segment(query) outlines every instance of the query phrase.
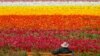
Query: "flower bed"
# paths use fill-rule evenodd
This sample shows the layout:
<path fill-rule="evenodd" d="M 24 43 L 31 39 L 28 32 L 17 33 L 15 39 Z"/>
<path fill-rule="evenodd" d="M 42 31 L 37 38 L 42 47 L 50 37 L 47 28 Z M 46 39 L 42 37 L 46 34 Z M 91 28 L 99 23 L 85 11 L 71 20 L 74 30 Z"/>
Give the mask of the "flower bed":
<path fill-rule="evenodd" d="M 67 15 L 69 16 L 56 15 L 52 16 L 54 15 L 49 16 L 51 15 L 34 16 L 36 15 L 30 16 L 17 16 L 14 15 L 10 16 L 0 16 L 0 50 L 2 49 L 7 50 L 11 50 L 16 51 L 23 50 L 27 52 L 36 50 L 39 51 L 51 51 L 60 47 L 60 44 L 65 41 L 69 43 L 71 45 L 68 47 L 76 53 L 86 53 L 84 52 L 91 53 L 89 52 L 95 53 L 100 53 L 100 31 L 99 27 L 100 28 L 99 24 L 100 20 L 98 19 L 100 18 L 99 16 L 95 16 L 83 15 L 85 16 L 77 15 Z M 86 54 L 81 54 L 84 55 Z M 87 53 L 86 55 L 88 55 Z M 98 55 L 100 54 L 96 54 Z M 30 19 L 27 19 L 28 18 Z M 80 22 L 82 23 L 79 23 Z"/>
<path fill-rule="evenodd" d="M 35 29 L 39 30 L 37 29 L 48 30 L 52 30 L 50 29 L 55 30 L 55 29 L 58 30 L 67 30 L 65 29 L 69 30 L 78 29 L 89 28 L 93 28 L 91 29 L 96 28 L 100 29 L 98 28 L 100 28 L 99 24 L 100 26 L 100 19 L 99 21 L 100 16 L 96 16 L 86 15 L 32 15 L 28 16 L 27 14 L 27 16 L 17 15 L 2 15 L 4 16 L 0 16 L 0 29 L 3 28 L 3 29 L 6 28 L 4 29 L 11 28 L 17 28 L 22 29 L 23 28 L 28 29 L 33 28 L 31 29 Z"/>
<path fill-rule="evenodd" d="M 45 31 L 41 30 L 22 30 L 14 29 L 11 29 L 7 30 L 1 30 L 0 37 L 0 48 L 8 48 L 17 49 L 26 50 L 30 51 L 34 49 L 39 50 L 45 51 L 49 51 L 60 47 L 60 45 L 63 41 L 67 41 L 70 45 L 69 48 L 77 52 L 77 51 L 80 52 L 90 52 L 88 51 L 92 52 L 96 52 L 97 50 L 97 53 L 100 49 L 100 43 L 99 45 L 100 41 L 99 34 L 100 34 L 100 30 L 71 30 L 73 31 L 69 30 L 58 31 L 56 30 L 46 30 L 48 31 L 44 30 Z"/>
<path fill-rule="evenodd" d="M 45 51 L 49 51 L 60 47 L 60 45 L 63 41 L 67 41 L 70 45 L 70 47 L 69 48 L 77 52 L 77 51 L 82 52 L 90 52 L 88 51 L 93 52 L 97 52 L 100 50 L 100 46 L 99 42 L 100 44 L 100 39 L 77 39 L 73 38 L 75 39 L 72 38 L 64 40 L 58 39 L 60 38 L 48 37 L 0 37 L 0 48 L 11 48 L 16 50 L 17 49 L 25 50 L 30 51 L 36 49 L 36 50 Z"/>

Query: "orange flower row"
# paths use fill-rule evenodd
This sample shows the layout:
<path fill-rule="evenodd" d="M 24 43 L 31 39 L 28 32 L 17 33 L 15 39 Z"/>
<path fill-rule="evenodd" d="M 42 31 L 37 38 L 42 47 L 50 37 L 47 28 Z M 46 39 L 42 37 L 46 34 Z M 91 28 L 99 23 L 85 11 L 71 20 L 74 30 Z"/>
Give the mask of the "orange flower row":
<path fill-rule="evenodd" d="M 4 16 L 0 16 L 0 26 L 1 30 L 3 28 L 21 28 L 30 29 L 28 28 L 36 29 L 49 30 L 53 29 L 58 30 L 73 29 L 77 29 L 88 28 L 100 28 L 100 16 L 96 16 L 84 15 L 26 15 L 28 16 L 24 15 L 26 16 L 18 15 L 2 15 Z"/>

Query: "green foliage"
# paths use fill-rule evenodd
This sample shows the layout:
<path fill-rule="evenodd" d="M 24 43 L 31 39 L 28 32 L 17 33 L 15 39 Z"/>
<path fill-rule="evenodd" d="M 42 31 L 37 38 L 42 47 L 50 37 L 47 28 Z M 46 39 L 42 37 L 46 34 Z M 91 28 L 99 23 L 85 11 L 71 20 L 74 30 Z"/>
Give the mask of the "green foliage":
<path fill-rule="evenodd" d="M 66 36 L 65 36 L 61 34 L 56 34 L 53 36 L 61 39 L 64 40 L 70 37 Z"/>
<path fill-rule="evenodd" d="M 39 52 L 40 51 L 35 50 L 31 52 L 33 53 L 32 56 L 41 56 Z"/>
<path fill-rule="evenodd" d="M 88 52 L 85 52 L 76 54 L 78 56 L 100 56 L 100 53 L 96 53 Z"/>
<path fill-rule="evenodd" d="M 27 56 L 26 52 L 24 51 L 20 51 L 8 50 L 0 50 L 0 56 Z"/>
<path fill-rule="evenodd" d="M 71 32 L 69 35 L 69 37 L 74 37 L 81 38 L 85 38 L 96 39 L 100 37 L 100 35 L 98 34 L 93 34 L 82 32 L 76 33 L 78 32 Z"/>

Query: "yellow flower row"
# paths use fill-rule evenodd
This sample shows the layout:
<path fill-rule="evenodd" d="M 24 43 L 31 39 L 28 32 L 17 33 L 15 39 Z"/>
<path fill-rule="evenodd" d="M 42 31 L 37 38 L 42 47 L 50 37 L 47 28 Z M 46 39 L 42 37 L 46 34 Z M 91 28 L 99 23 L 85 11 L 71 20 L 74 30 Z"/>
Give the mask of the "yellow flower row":
<path fill-rule="evenodd" d="M 69 5 L 65 6 L 0 6 L 0 15 L 73 15 L 71 14 L 76 15 L 100 15 L 100 6 L 96 5 L 98 6 L 95 5 L 95 6 L 90 5 L 92 6 L 77 6 L 79 5 L 75 6 L 70 6 L 72 5 L 68 6 Z"/>

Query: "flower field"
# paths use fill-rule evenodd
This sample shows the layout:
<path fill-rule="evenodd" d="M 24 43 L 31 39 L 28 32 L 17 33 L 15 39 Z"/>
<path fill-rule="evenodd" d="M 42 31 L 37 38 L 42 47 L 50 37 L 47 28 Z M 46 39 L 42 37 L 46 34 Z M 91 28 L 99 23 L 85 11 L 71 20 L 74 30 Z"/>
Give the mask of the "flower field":
<path fill-rule="evenodd" d="M 33 15 L 29 16 L 24 16 L 18 15 L 20 16 L 14 15 L 9 15 L 7 16 L 0 16 L 0 26 L 1 30 L 3 28 L 17 28 L 22 29 L 23 28 L 30 29 L 31 27 L 31 29 L 46 30 L 71 30 L 78 29 L 93 28 L 91 29 L 96 28 L 100 29 L 98 28 L 100 28 L 99 24 L 100 25 L 99 21 L 100 22 L 99 18 L 100 20 L 100 16 L 96 16 L 82 15 L 35 15 L 31 16 Z"/>
<path fill-rule="evenodd" d="M 44 30 L 36 30 L 38 31 L 34 30 L 25 30 L 27 31 L 23 30 L 25 31 L 17 30 L 15 30 L 11 29 L 13 30 L 9 29 L 11 30 L 2 31 L 2 33 L 0 35 L 1 37 L 0 38 L 1 42 L 0 40 L 0 45 L 1 49 L 3 47 L 5 47 L 7 46 L 15 49 L 17 49 L 15 48 L 22 49 L 26 50 L 31 51 L 31 49 L 43 50 L 47 51 L 52 50 L 56 48 L 59 48 L 61 43 L 64 41 L 66 41 L 70 44 L 70 48 L 75 51 L 78 52 L 76 51 L 85 52 L 83 51 L 90 52 L 88 51 L 96 52 L 97 50 L 97 53 L 100 49 L 100 43 L 99 45 L 100 41 L 100 37 L 99 39 L 100 35 L 100 29 L 99 31 L 95 30 L 88 30 L 90 31 L 83 30 L 85 31 L 81 30 L 74 30 L 72 31 L 68 30 L 60 31 L 54 30 L 56 31 L 52 30 L 47 31 L 49 30 L 42 31 Z"/>
<path fill-rule="evenodd" d="M 41 16 L 19 16 L 14 15 L 10 16 L 0 16 L 0 26 L 1 24 L 0 29 L 1 27 L 0 32 L 0 47 L 1 49 L 5 49 L 6 47 L 6 49 L 21 50 L 31 51 L 35 50 L 42 51 L 51 51 L 60 47 L 60 44 L 64 42 L 65 41 L 69 43 L 70 44 L 69 48 L 75 52 L 77 53 L 78 52 L 83 53 L 85 52 L 90 53 L 88 52 L 99 53 L 100 51 L 100 28 L 99 24 L 100 20 L 99 21 L 100 17 L 98 16 L 93 16 L 83 15 L 85 16 L 77 15 L 72 15 L 74 16 L 70 15 L 66 16 L 57 15 L 53 16 L 55 15 L 49 16 L 45 15 Z M 83 55 L 82 53 L 81 55 Z"/>
<path fill-rule="evenodd" d="M 8 29 L 10 30 L 6 30 L 4 31 L 2 30 L 0 34 L 0 46 L 1 50 L 3 48 L 9 49 L 13 50 L 12 49 L 16 51 L 17 50 L 22 50 L 31 51 L 35 50 L 42 51 L 51 51 L 60 47 L 60 44 L 64 42 L 62 41 L 66 41 L 70 44 L 69 48 L 72 50 L 74 50 L 74 52 L 82 52 L 80 53 L 88 52 L 99 53 L 100 51 L 100 37 L 99 39 L 100 35 L 100 30 L 71 30 L 73 31 L 69 30 L 63 30 L 65 31 L 61 30 L 60 31 L 56 30 L 20 30 L 16 29 L 18 30 L 12 29 Z"/>
<path fill-rule="evenodd" d="M 86 6 L 88 5 L 70 5 L 70 4 L 58 6 L 51 6 L 53 5 L 45 6 L 34 6 L 30 4 L 32 6 L 24 6 L 24 3 L 23 6 L 16 6 L 14 3 L 14 6 L 0 6 L 0 56 L 27 56 L 26 52 L 35 52 L 33 51 L 42 52 L 49 52 L 49 53 L 55 49 L 59 48 L 61 43 L 62 43 L 65 41 L 69 43 L 69 48 L 74 51 L 75 55 L 76 56 L 100 56 L 100 9 L 99 11 L 100 7 L 99 5 L 93 5 L 93 4 Z"/>

